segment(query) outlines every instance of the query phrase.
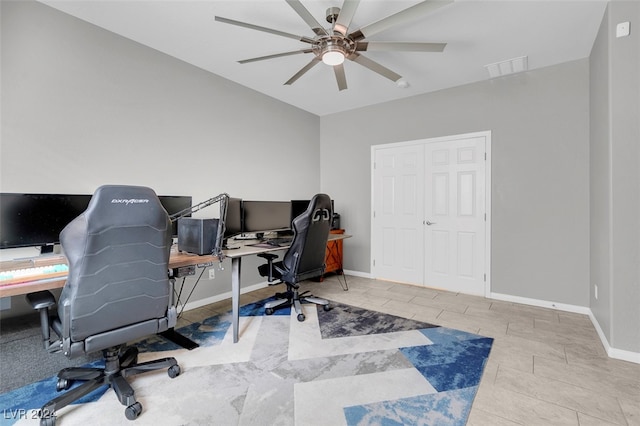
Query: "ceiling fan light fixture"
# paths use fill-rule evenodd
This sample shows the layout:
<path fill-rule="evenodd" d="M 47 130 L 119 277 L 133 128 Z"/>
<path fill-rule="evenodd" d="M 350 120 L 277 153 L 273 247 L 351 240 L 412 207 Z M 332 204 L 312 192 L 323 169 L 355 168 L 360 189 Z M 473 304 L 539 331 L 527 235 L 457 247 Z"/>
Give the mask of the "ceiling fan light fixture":
<path fill-rule="evenodd" d="M 329 50 L 323 53 L 322 57 L 322 61 L 326 64 L 330 66 L 334 66 L 339 65 L 343 63 L 345 59 L 344 53 L 340 50 L 336 49 L 337 50 Z"/>

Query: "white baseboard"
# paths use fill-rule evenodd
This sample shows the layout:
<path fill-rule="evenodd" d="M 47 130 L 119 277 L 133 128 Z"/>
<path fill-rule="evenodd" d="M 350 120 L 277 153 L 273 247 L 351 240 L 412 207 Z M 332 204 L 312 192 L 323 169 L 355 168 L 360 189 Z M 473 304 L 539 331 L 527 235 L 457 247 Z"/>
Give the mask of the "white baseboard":
<path fill-rule="evenodd" d="M 186 304 L 182 310 L 187 311 L 199 308 L 203 306 L 231 298 L 233 293 L 229 291 L 209 297 L 193 301 Z M 264 282 L 241 288 L 241 294 L 247 293 L 256 290 L 263 288 L 268 287 L 268 282 Z M 371 274 L 357 271 L 343 270 L 346 275 L 359 277 L 372 279 Z"/>
<path fill-rule="evenodd" d="M 199 308 L 222 300 L 231 299 L 232 295 L 232 291 L 221 293 L 213 296 L 193 301 L 186 304 L 183 310 L 187 311 Z M 264 282 L 241 288 L 241 294 L 247 293 L 253 291 L 263 288 L 268 287 L 268 282 Z M 344 270 L 345 275 L 367 278 L 371 279 L 372 278 L 370 274 L 357 271 Z"/>
<path fill-rule="evenodd" d="M 640 353 L 618 349 L 611 347 L 606 337 L 597 320 L 593 314 L 590 308 L 586 307 L 559 303 L 503 294 L 495 293 L 491 293 L 490 298 L 498 300 L 506 301 L 533 306 L 555 309 L 566 312 L 577 313 L 587 315 L 590 319 L 596 330 L 603 346 L 608 356 L 612 358 L 640 364 Z"/>
<path fill-rule="evenodd" d="M 199 308 L 203 306 L 224 300 L 231 299 L 232 297 L 232 291 L 221 293 L 210 297 L 197 300 L 187 303 L 182 310 L 187 311 Z M 265 280 L 265 282 L 256 284 L 249 286 L 241 288 L 240 292 L 242 294 L 257 290 L 268 286 L 268 284 Z"/>
<path fill-rule="evenodd" d="M 597 320 L 591 311 L 590 311 L 588 315 L 595 328 L 606 351 L 609 357 L 634 363 L 640 364 L 640 353 L 613 348 L 609 344 L 608 340 L 606 338 L 605 334 Z"/>
<path fill-rule="evenodd" d="M 499 300 L 511 302 L 533 306 L 559 310 L 561 311 L 589 315 L 592 311 L 587 307 L 560 303 L 516 296 L 491 292 L 489 298 Z"/>
<path fill-rule="evenodd" d="M 344 273 L 347 275 L 359 277 L 363 278 L 374 279 L 372 275 L 370 273 L 360 272 L 361 271 L 344 270 Z"/>

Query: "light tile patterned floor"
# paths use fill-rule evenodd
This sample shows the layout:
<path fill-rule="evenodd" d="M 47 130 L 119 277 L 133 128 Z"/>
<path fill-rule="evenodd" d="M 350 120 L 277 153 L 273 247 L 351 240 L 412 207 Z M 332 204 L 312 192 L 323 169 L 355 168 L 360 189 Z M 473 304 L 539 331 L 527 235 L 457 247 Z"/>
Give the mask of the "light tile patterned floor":
<path fill-rule="evenodd" d="M 608 358 L 589 318 L 582 315 L 401 284 L 348 276 L 349 291 L 343 291 L 336 276 L 330 276 L 323 283 L 305 282 L 302 288 L 311 290 L 317 296 L 348 304 L 495 338 L 493 348 L 468 421 L 469 426 L 490 425 L 584 425 L 640 425 L 640 365 Z M 182 326 L 230 309 L 230 301 L 226 300 L 183 313 L 178 326 Z M 241 305 L 263 299 L 282 289 L 278 287 L 270 287 L 242 295 Z"/>

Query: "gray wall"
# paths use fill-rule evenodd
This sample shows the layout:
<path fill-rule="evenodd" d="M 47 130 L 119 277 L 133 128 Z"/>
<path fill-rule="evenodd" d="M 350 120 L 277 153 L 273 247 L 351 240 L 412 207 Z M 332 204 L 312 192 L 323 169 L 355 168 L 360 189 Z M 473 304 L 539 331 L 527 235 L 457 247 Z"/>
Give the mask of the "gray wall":
<path fill-rule="evenodd" d="M 615 1 L 609 4 L 590 57 L 591 81 L 591 165 L 590 169 L 591 197 L 590 209 L 591 215 L 591 294 L 590 305 L 592 310 L 611 347 L 640 353 L 640 264 L 640 123 L 640 33 L 636 30 L 640 24 L 640 6 L 637 2 Z M 631 21 L 631 35 L 623 38 L 614 37 L 617 23 Z M 598 285 L 598 298 L 595 297 L 594 287 Z"/>
<path fill-rule="evenodd" d="M 322 188 L 340 201 L 343 227 L 354 235 L 345 251 L 345 269 L 370 271 L 371 145 L 488 130 L 492 131 L 492 283 L 491 292 L 588 307 L 589 250 L 589 62 L 585 59 L 521 74 L 463 86 L 321 118 Z"/>
<path fill-rule="evenodd" d="M 13 2 L 1 1 L 2 117 L 0 171 L 0 190 L 5 192 L 90 193 L 99 185 L 117 183 L 147 185 L 164 195 L 191 195 L 196 204 L 223 192 L 242 198 L 283 200 L 308 198 L 320 190 L 319 121 L 318 117 L 209 73 L 38 3 L 27 1 Z M 227 262 L 214 281 L 205 280 L 194 293 L 192 300 L 230 291 L 230 266 Z M 247 285 L 262 281 L 255 272 L 256 261 L 243 262 L 243 283 Z M 203 217 L 214 217 L 219 214 L 217 204 L 195 214 Z M 286 159 L 287 168 L 269 167 Z M 13 297 L 14 308 L 22 303 L 22 297 Z M 2 256 L 12 256 L 3 249 Z"/>

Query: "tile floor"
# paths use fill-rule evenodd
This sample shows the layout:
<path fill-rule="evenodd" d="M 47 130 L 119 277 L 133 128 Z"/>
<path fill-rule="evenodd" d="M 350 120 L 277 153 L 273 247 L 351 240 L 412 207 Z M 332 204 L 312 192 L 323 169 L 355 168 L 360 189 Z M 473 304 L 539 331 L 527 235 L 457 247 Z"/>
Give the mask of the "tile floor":
<path fill-rule="evenodd" d="M 608 358 L 589 318 L 582 315 L 401 284 L 348 276 L 349 291 L 343 291 L 336 276 L 330 276 L 322 283 L 304 283 L 304 288 L 313 290 L 314 295 L 403 317 L 467 331 L 494 338 L 494 344 L 468 422 L 468 426 L 535 425 L 630 425 L 640 425 L 640 365 Z M 182 313 L 178 327 L 229 310 L 231 306 L 230 299 Z M 272 287 L 242 294 L 241 305 L 269 297 L 281 288 Z"/>

